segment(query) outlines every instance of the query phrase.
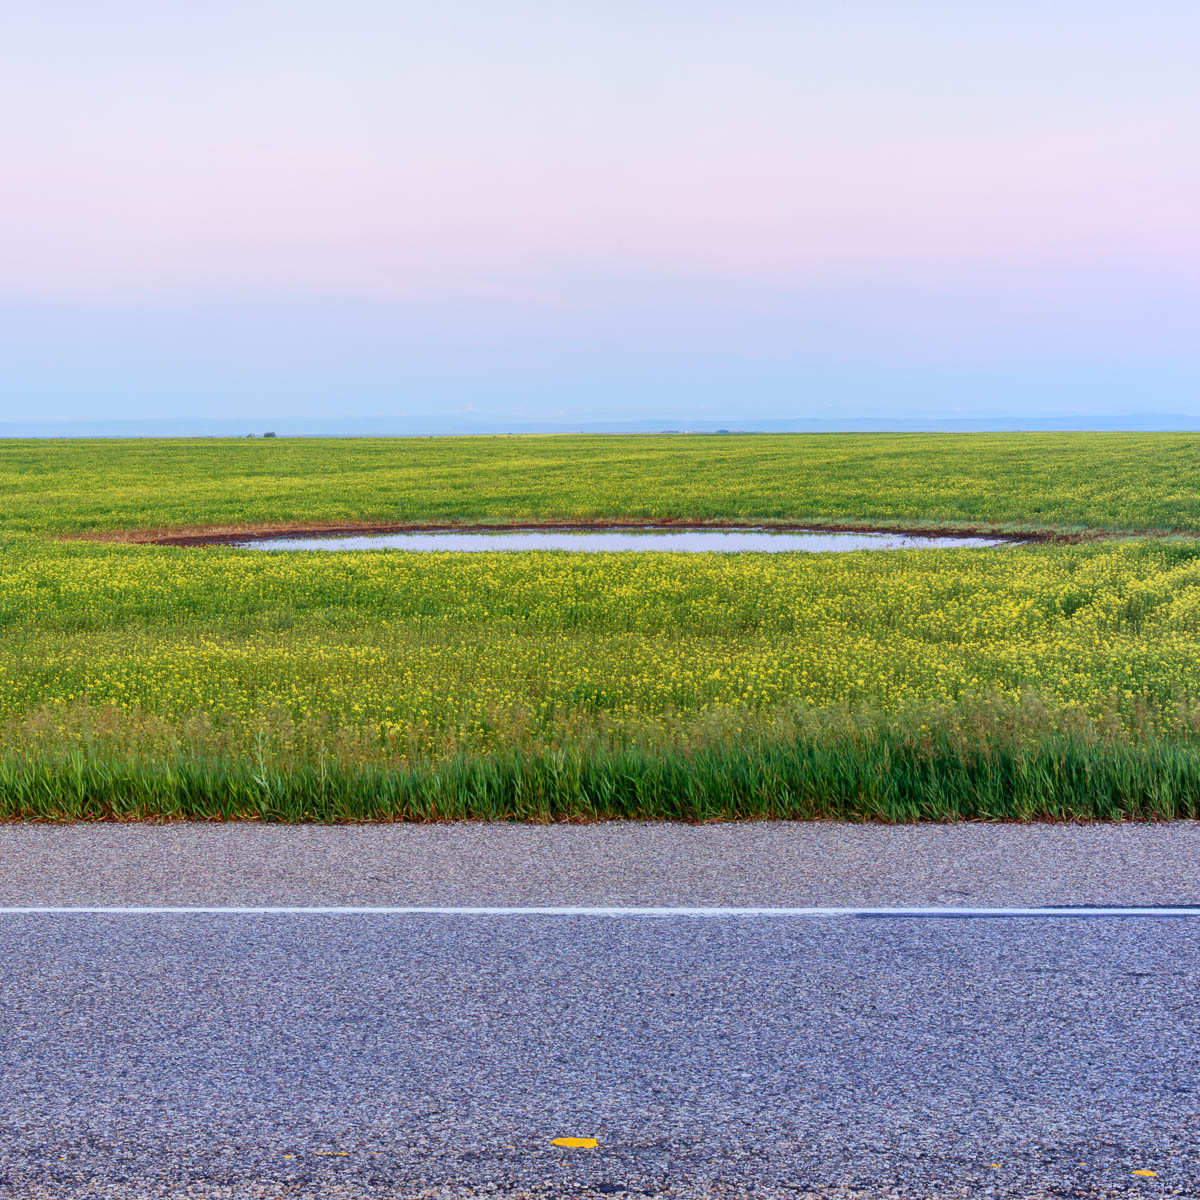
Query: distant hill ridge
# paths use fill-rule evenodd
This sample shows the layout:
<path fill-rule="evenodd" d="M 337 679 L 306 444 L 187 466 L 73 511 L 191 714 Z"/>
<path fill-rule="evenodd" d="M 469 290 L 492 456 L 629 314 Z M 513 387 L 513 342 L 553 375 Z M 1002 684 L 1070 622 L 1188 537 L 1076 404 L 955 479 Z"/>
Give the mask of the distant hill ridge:
<path fill-rule="evenodd" d="M 618 421 L 537 421 L 441 416 L 352 418 L 249 418 L 227 419 L 185 418 L 94 421 L 0 422 L 0 438 L 136 438 L 277 436 L 306 437 L 363 437 L 456 436 L 555 433 L 604 433 L 895 432 L 1118 431 L 1173 432 L 1200 431 L 1200 415 L 1166 414 L 1130 414 L 1111 416 L 986 417 L 970 418 L 889 418 L 873 417 L 830 419 L 807 418 L 744 420 L 698 420 L 686 422 L 671 418 Z"/>

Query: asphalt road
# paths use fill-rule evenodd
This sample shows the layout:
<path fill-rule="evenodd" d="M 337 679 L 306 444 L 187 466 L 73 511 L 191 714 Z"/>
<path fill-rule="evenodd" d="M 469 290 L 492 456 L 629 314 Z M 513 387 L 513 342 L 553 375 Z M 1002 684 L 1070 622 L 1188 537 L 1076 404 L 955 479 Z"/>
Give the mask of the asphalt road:
<path fill-rule="evenodd" d="M 474 824 L 436 826 L 80 825 L 0 825 L 0 904 L 158 903 L 163 904 L 733 904 L 737 905 L 1074 904 L 1200 904 L 1200 822 L 1159 825 L 935 825 L 894 827 L 829 823 L 758 823 L 695 826 L 623 823 L 565 826 Z"/>
<path fill-rule="evenodd" d="M 337 1198 L 482 1195 L 555 1197 L 616 1194 L 771 1198 L 1200 1196 L 1200 917 L 935 919 L 7 913 L 0 917 L 0 1195 L 28 1200 L 116 1197 Z M 0 829 L 0 899 L 4 904 L 255 903 L 903 903 L 1042 903 L 1196 903 L 1196 827 L 1011 831 L 770 826 L 675 830 L 655 826 L 535 831 L 477 828 L 430 830 Z M 594 1136 L 596 1148 L 556 1148 L 558 1136 Z"/>

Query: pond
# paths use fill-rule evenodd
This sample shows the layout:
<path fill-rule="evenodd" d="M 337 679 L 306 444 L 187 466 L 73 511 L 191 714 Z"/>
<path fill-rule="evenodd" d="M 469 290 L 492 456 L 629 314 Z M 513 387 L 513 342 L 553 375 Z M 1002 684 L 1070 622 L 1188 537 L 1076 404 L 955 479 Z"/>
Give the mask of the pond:
<path fill-rule="evenodd" d="M 319 535 L 267 538 L 236 543 L 241 548 L 271 551 L 317 550 L 342 551 L 393 549 L 428 552 L 439 551 L 471 552 L 544 550 L 586 552 L 630 551 L 711 552 L 840 552 L 863 550 L 982 548 L 1011 544 L 1007 539 L 951 535 L 920 535 L 879 532 L 830 532 L 814 530 L 773 531 L 765 528 L 697 529 L 638 527 L 617 529 L 506 529 L 493 532 L 437 531 L 347 535 Z"/>

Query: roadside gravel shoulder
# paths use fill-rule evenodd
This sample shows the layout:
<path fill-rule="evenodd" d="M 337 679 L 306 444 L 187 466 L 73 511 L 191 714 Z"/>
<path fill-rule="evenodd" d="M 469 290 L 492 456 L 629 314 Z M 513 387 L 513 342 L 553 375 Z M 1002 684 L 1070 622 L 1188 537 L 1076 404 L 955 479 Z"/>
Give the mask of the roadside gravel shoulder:
<path fill-rule="evenodd" d="M 392 1184 L 365 1188 L 340 1183 L 221 1185 L 198 1184 L 153 1186 L 107 1184 L 37 1185 L 19 1193 L 23 1200 L 604 1200 L 639 1197 L 649 1200 L 1159 1200 L 1163 1197 L 1193 1195 L 1180 1189 L 1147 1190 L 1137 1185 L 1120 1191 L 1087 1189 L 1071 1193 L 1058 1188 L 1031 1191 L 1027 1185 L 1009 1188 L 1002 1185 L 985 1190 L 954 1187 L 938 1191 L 888 1190 L 763 1188 L 759 1186 L 744 1188 L 723 1186 L 625 1190 L 618 1187 L 600 1189 L 570 1185 L 509 1189 L 501 1187 L 445 1186 L 431 1189 Z"/>
<path fill-rule="evenodd" d="M 430 825 L 278 826 L 251 824 L 75 825 L 0 825 L 0 905 L 162 904 L 285 905 L 765 905 L 770 906 L 1037 905 L 1188 905 L 1200 903 L 1200 823 L 1054 825 L 977 824 L 887 826 L 870 824 L 759 822 L 700 825 L 633 823 L 546 826 L 493 823 Z"/>

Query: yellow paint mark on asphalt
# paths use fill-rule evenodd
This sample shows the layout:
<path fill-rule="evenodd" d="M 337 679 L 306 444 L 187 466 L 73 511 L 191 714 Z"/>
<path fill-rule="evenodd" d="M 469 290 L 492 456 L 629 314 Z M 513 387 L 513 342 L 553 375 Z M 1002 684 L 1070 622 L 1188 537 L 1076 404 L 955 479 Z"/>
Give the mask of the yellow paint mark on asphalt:
<path fill-rule="evenodd" d="M 595 1138 L 585 1137 L 561 1137 L 553 1139 L 552 1145 L 567 1148 L 597 1148 L 598 1142 Z"/>
<path fill-rule="evenodd" d="M 987 1165 L 991 1168 L 997 1168 L 997 1169 L 1001 1167 L 1001 1163 L 991 1163 Z"/>
<path fill-rule="evenodd" d="M 1146 1169 L 1137 1169 L 1132 1171 L 1132 1175 L 1143 1177 L 1157 1177 L 1157 1172 Z"/>

